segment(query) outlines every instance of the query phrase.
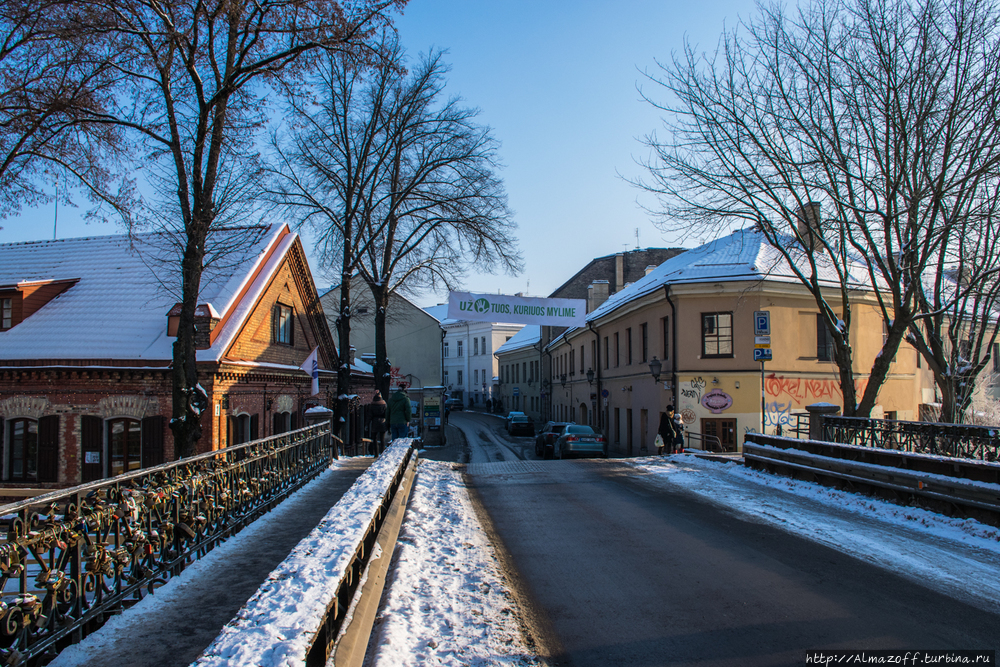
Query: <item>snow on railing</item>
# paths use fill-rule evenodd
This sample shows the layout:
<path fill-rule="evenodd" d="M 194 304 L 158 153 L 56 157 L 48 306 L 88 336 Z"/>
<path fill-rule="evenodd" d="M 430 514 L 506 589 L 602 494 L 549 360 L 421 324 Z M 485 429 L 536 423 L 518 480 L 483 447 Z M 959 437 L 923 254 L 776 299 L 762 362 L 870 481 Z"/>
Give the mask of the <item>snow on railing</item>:
<path fill-rule="evenodd" d="M 200 667 L 219 667 L 233 665 L 253 665 L 273 667 L 325 664 L 370 556 L 387 510 L 403 477 L 413 452 L 411 439 L 398 439 L 371 465 L 316 527 L 268 577 L 266 581 L 194 664 Z"/>

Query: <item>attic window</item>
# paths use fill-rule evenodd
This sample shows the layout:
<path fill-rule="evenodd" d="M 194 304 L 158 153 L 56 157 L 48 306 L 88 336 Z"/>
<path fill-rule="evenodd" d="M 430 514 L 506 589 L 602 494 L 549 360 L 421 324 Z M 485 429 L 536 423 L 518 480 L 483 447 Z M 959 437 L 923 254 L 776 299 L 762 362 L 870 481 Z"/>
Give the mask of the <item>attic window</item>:
<path fill-rule="evenodd" d="M 273 338 L 274 342 L 289 345 L 293 345 L 293 338 L 294 334 L 293 329 L 293 308 L 279 303 L 274 306 L 273 315 L 273 330 L 274 334 Z"/>
<path fill-rule="evenodd" d="M 10 298 L 0 299 L 0 330 L 6 330 L 12 328 L 13 324 L 13 300 Z"/>

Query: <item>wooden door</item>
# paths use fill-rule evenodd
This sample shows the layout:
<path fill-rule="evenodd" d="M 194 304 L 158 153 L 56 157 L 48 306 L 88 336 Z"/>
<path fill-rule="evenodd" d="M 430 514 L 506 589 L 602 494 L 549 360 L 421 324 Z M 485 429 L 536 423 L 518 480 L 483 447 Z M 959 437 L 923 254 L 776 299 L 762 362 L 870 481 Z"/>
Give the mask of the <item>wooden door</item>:
<path fill-rule="evenodd" d="M 706 437 L 704 444 L 705 449 L 713 450 L 719 447 L 719 441 L 723 451 L 736 451 L 736 429 L 737 421 L 734 419 L 712 419 L 702 418 L 702 432 Z"/>

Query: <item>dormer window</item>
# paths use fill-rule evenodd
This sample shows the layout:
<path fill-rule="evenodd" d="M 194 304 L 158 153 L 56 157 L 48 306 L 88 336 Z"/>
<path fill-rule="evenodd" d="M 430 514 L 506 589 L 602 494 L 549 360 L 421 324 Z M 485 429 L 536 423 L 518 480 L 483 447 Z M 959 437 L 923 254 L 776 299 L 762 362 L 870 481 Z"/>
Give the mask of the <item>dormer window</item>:
<path fill-rule="evenodd" d="M 12 328 L 13 324 L 13 299 L 9 298 L 2 298 L 0 301 L 0 330 L 6 330 Z"/>

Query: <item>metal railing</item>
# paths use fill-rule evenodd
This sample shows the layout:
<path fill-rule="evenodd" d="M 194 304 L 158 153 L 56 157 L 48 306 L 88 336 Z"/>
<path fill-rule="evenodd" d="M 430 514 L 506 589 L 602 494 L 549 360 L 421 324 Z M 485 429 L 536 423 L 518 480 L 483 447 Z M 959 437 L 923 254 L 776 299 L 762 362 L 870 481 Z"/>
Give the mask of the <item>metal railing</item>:
<path fill-rule="evenodd" d="M 127 608 L 277 504 L 328 466 L 333 450 L 329 424 L 322 424 L 47 494 L 0 507 L 0 515 L 9 529 L 0 546 L 0 660 L 4 664 L 40 664 L 101 626 L 106 618 Z"/>
<path fill-rule="evenodd" d="M 912 452 L 989 461 L 997 461 L 1000 456 L 1000 427 L 993 427 L 927 422 L 913 422 L 851 417 L 825 416 L 823 429 L 824 439 L 832 442 Z"/>
<path fill-rule="evenodd" d="M 692 438 L 693 439 L 701 443 L 706 451 L 715 451 L 724 452 L 725 450 L 719 437 L 712 435 L 707 435 L 702 433 L 686 431 L 684 435 L 688 445 L 690 446 Z M 718 449 L 713 449 L 703 446 L 705 445 L 710 445 L 715 447 Z"/>

